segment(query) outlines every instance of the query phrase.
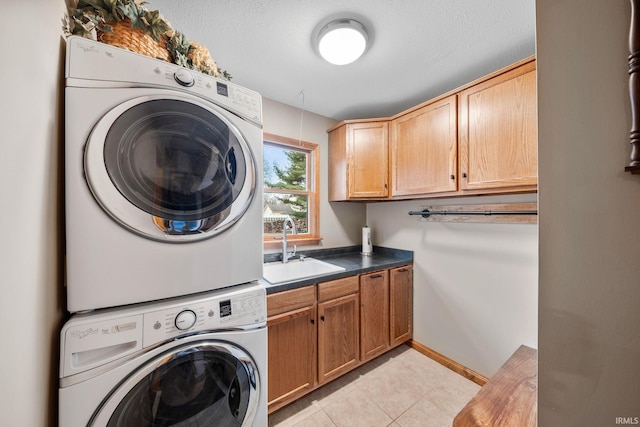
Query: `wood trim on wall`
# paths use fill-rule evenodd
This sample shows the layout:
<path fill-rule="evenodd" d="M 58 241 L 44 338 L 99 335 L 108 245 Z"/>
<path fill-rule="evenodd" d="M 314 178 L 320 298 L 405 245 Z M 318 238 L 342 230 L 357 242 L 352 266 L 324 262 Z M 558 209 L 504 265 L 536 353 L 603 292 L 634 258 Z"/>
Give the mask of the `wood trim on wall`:
<path fill-rule="evenodd" d="M 481 386 L 483 386 L 488 382 L 488 378 L 458 363 L 420 343 L 419 343 L 414 340 L 410 340 L 407 344 L 412 348 L 451 370 Z"/>
<path fill-rule="evenodd" d="M 518 213 L 537 212 L 538 208 L 537 202 L 523 203 L 483 204 L 453 205 L 432 205 L 420 207 L 422 211 L 426 210 L 436 212 L 446 212 L 446 215 L 442 215 L 434 214 L 427 217 L 422 217 L 421 221 L 430 222 L 471 223 L 491 223 L 514 224 L 537 224 L 539 217 L 535 214 L 500 214 L 500 212 L 513 212 Z M 467 215 L 463 214 L 456 214 L 456 212 L 485 213 L 484 215 L 472 214 Z"/>
<path fill-rule="evenodd" d="M 635 174 L 640 174 L 640 5 L 637 0 L 631 0 L 631 17 L 629 33 L 629 49 L 630 53 L 628 58 L 629 64 L 629 93 L 631 105 L 631 115 L 632 121 L 629 135 L 631 147 L 631 152 L 628 166 L 625 167 L 625 171 Z"/>

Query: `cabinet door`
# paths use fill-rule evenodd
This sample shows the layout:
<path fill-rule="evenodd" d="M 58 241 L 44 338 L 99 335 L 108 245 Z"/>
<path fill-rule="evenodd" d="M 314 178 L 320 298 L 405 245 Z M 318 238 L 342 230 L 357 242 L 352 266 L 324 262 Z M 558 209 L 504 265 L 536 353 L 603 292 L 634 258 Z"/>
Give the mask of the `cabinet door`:
<path fill-rule="evenodd" d="M 269 413 L 305 394 L 314 387 L 316 356 L 315 352 L 316 344 L 315 306 L 299 309 L 269 318 L 267 322 L 268 332 L 268 399 Z"/>
<path fill-rule="evenodd" d="M 328 138 L 329 143 L 328 148 L 328 195 L 329 201 L 346 201 L 348 196 L 347 187 L 348 182 L 347 177 L 347 148 L 346 125 L 342 125 L 329 131 Z"/>
<path fill-rule="evenodd" d="M 413 281 L 412 268 L 408 265 L 390 270 L 390 343 L 392 347 L 403 343 L 412 338 L 412 318 L 413 302 L 412 298 L 413 292 Z"/>
<path fill-rule="evenodd" d="M 388 194 L 388 122 L 355 123 L 347 124 L 347 155 L 348 177 L 348 198 L 363 198 L 367 199 L 376 198 L 386 198 Z"/>
<path fill-rule="evenodd" d="M 537 187 L 537 122 L 535 62 L 533 61 L 459 92 L 459 152 L 460 188 L 463 193 L 495 193 L 521 191 L 535 191 Z"/>
<path fill-rule="evenodd" d="M 360 342 L 361 348 L 361 360 L 366 361 L 386 351 L 389 347 L 389 275 L 387 270 L 360 276 L 360 300 L 361 338 Z"/>
<path fill-rule="evenodd" d="M 393 120 L 391 124 L 391 169 L 392 197 L 417 195 L 453 192 L 457 192 L 457 98 L 455 94 Z"/>
<path fill-rule="evenodd" d="M 320 383 L 330 380 L 352 369 L 359 361 L 359 313 L 358 294 L 352 294 L 318 304 L 318 379 Z"/>

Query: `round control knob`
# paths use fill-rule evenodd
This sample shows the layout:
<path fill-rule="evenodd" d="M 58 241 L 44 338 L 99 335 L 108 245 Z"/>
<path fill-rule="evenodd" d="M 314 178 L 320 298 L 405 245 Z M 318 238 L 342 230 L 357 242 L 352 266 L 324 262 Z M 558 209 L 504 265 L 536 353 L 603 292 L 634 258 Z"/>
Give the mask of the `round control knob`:
<path fill-rule="evenodd" d="M 193 75 L 186 69 L 182 68 L 177 70 L 174 74 L 174 79 L 181 85 L 187 87 L 193 86 L 195 82 Z"/>
<path fill-rule="evenodd" d="M 175 318 L 175 325 L 177 329 L 182 330 L 187 330 L 194 326 L 196 322 L 197 318 L 196 314 L 191 310 L 184 310 L 178 314 Z"/>

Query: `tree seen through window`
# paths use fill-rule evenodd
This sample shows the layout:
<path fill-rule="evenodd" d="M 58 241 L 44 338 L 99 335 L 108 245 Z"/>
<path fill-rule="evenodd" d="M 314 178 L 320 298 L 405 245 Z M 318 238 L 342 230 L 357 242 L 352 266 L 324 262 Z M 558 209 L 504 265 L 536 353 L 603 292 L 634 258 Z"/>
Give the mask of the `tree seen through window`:
<path fill-rule="evenodd" d="M 291 238 L 297 239 L 316 236 L 313 229 L 316 215 L 309 215 L 317 210 L 317 199 L 314 187 L 315 183 L 314 156 L 317 156 L 317 145 L 308 143 L 302 143 L 280 138 L 276 141 L 265 138 L 263 163 L 264 175 L 264 191 L 263 222 L 265 243 L 274 241 L 281 238 L 283 224 L 286 217 L 291 217 L 296 226 L 297 236 Z"/>

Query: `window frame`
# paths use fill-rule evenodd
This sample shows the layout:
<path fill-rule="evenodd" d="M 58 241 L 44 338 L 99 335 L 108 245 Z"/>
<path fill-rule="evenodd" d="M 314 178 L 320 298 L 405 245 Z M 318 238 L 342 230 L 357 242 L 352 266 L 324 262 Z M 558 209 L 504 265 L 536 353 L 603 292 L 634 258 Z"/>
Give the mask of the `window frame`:
<path fill-rule="evenodd" d="M 320 154 L 319 145 L 314 143 L 280 136 L 268 133 L 263 133 L 263 145 L 268 144 L 282 147 L 285 149 L 294 149 L 300 151 L 304 151 L 308 153 L 307 162 L 307 190 L 292 190 L 270 189 L 265 188 L 264 181 L 264 170 L 263 175 L 262 189 L 264 193 L 306 194 L 308 198 L 307 212 L 308 218 L 308 232 L 303 234 L 287 235 L 287 241 L 300 246 L 318 245 L 322 239 L 319 233 L 319 203 Z M 269 236 L 263 234 L 263 239 L 264 249 L 272 249 L 281 248 L 282 242 L 281 236 Z"/>

